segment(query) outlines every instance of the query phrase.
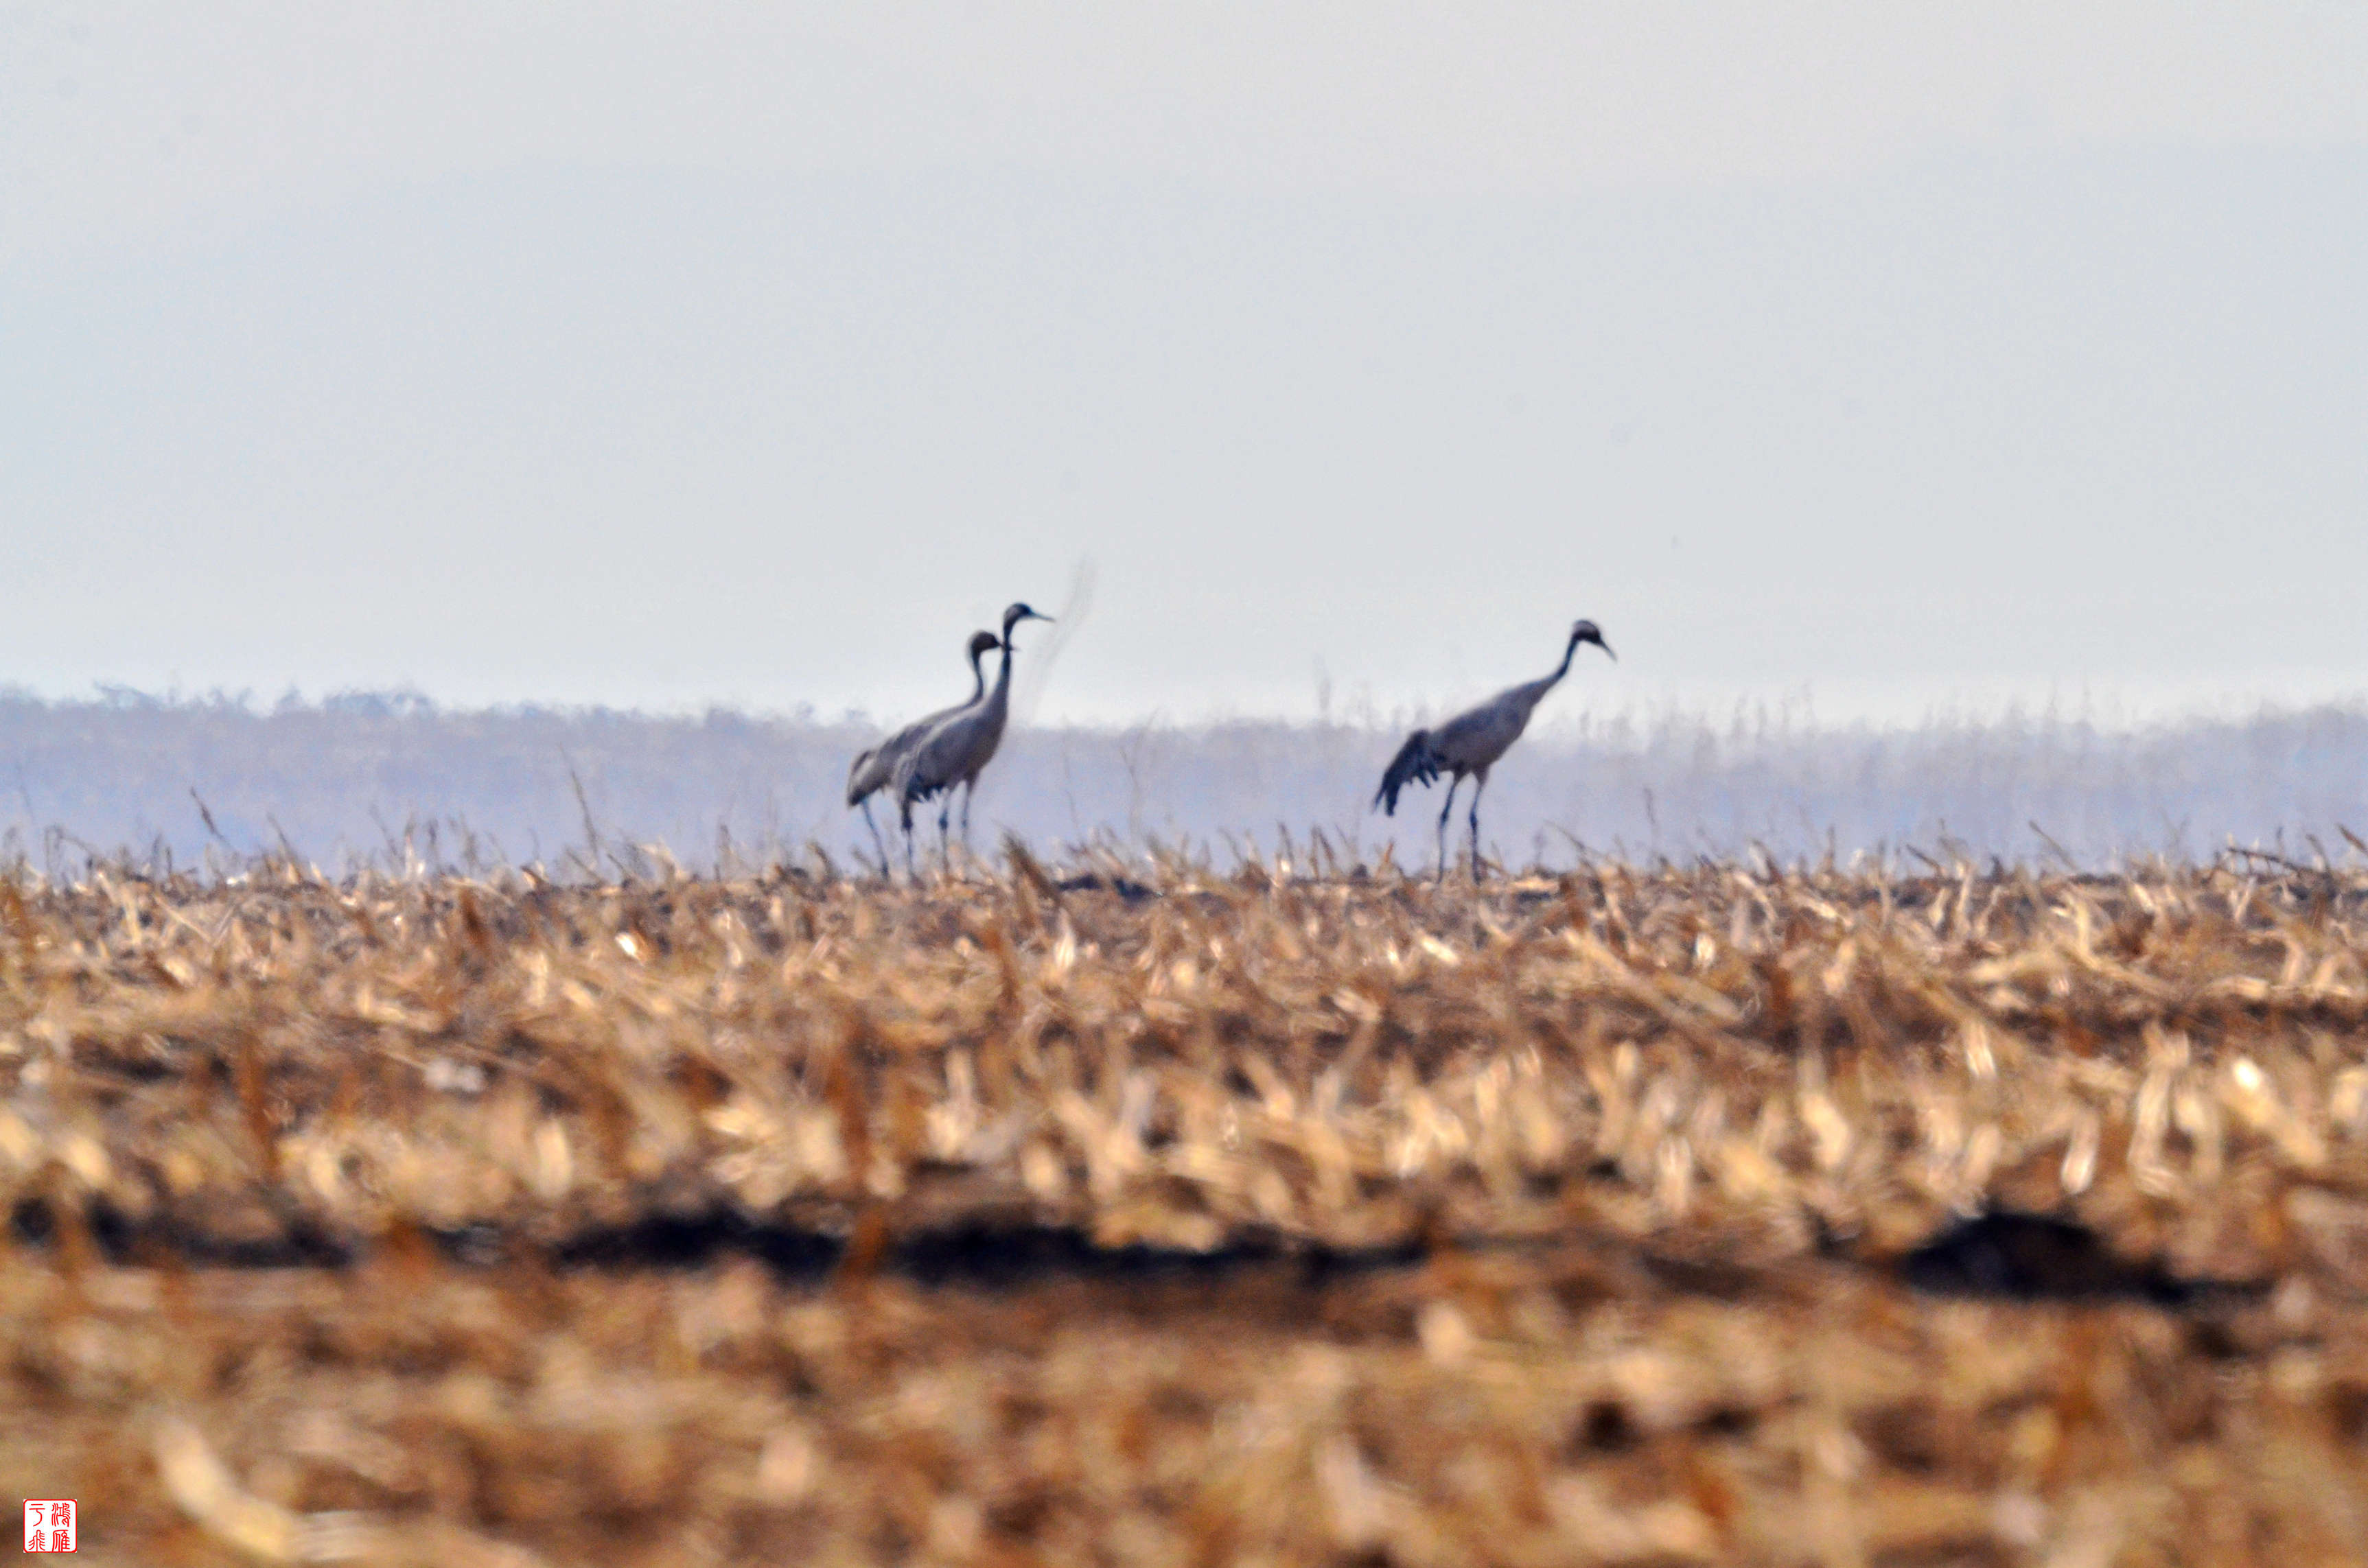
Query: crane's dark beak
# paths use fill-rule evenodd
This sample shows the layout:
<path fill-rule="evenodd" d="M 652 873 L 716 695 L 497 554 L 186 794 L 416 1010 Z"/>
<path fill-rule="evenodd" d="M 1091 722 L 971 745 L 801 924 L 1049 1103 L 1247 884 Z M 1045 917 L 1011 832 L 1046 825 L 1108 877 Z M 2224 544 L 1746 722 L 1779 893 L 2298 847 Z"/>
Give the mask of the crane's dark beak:
<path fill-rule="evenodd" d="M 1607 642 L 1598 639 L 1597 643 L 1614 662 L 1618 662 L 1617 654 L 1611 648 Z"/>

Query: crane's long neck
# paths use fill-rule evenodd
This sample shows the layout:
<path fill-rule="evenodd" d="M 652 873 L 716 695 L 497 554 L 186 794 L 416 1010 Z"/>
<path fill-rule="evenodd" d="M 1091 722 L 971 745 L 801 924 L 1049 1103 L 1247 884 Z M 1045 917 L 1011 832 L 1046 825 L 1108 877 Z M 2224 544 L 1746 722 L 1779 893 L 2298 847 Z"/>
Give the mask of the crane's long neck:
<path fill-rule="evenodd" d="M 974 682 L 973 696 L 962 706 L 973 706 L 979 702 L 985 693 L 985 681 L 983 664 L 983 650 L 973 650 L 970 655 Z"/>
<path fill-rule="evenodd" d="M 1579 641 L 1574 637 L 1566 645 L 1563 659 L 1554 671 L 1519 689 L 1522 692 L 1529 709 L 1532 709 L 1568 674 Z"/>
<path fill-rule="evenodd" d="M 1575 635 L 1566 642 L 1565 653 L 1556 669 L 1545 683 L 1549 688 L 1566 676 L 1575 656 L 1576 650 L 1581 639 Z"/>
<path fill-rule="evenodd" d="M 1003 645 L 997 678 L 991 693 L 985 697 L 985 711 L 991 725 L 998 731 L 1003 725 L 1008 710 L 1008 692 L 1013 663 L 1013 651 L 1007 636 Z"/>

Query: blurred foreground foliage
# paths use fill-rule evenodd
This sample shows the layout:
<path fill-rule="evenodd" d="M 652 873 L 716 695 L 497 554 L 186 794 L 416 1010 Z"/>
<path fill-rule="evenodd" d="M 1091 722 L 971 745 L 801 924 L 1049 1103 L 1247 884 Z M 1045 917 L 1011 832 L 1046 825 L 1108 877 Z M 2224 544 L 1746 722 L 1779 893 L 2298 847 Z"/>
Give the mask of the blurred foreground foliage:
<path fill-rule="evenodd" d="M 209 880 L 99 866 L 74 882 L 0 881 L 0 1191 L 12 1256 L 0 1272 L 0 1466 L 36 1494 L 79 1497 L 92 1547 L 148 1562 L 2340 1562 L 2368 1546 L 2368 876 L 2249 856 L 2100 878 L 1940 864 L 1918 878 L 1724 862 L 1436 886 L 1383 866 L 1323 878 L 1278 863 L 1043 866 L 1013 844 L 1000 867 L 897 887 L 813 870 L 564 886 L 523 874 L 320 877 L 278 858 Z"/>

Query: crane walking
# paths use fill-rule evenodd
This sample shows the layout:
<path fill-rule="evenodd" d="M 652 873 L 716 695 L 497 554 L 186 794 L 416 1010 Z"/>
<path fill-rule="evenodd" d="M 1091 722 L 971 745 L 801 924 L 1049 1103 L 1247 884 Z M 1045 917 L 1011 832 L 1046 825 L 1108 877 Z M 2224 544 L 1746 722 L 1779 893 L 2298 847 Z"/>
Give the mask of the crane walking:
<path fill-rule="evenodd" d="M 937 711 L 908 724 L 875 745 L 860 752 L 850 766 L 846 801 L 850 808 L 860 806 L 872 833 L 884 875 L 889 864 L 883 842 L 869 804 L 870 796 L 890 785 L 898 761 L 939 722 L 977 703 L 986 691 L 982 661 L 985 653 L 1000 646 L 1002 640 L 993 631 L 982 630 L 973 633 L 966 650 L 974 682 L 973 695 L 963 702 Z"/>
<path fill-rule="evenodd" d="M 1439 877 L 1443 880 L 1446 868 L 1446 835 L 1457 789 L 1467 773 L 1476 779 L 1469 811 L 1474 881 L 1481 880 L 1476 807 L 1492 767 L 1522 733 L 1539 702 L 1567 673 L 1577 648 L 1583 642 L 1594 643 L 1617 661 L 1593 621 L 1582 619 L 1573 624 L 1560 665 L 1543 678 L 1508 688 L 1488 700 L 1452 718 L 1434 730 L 1416 730 L 1386 768 L 1374 802 L 1393 816 L 1400 792 L 1411 784 L 1429 784 L 1443 771 L 1451 776 L 1450 790 L 1439 820 Z"/>
<path fill-rule="evenodd" d="M 962 829 L 966 849 L 969 844 L 969 812 L 975 781 L 998 747 L 1007 721 L 1013 653 L 1012 631 L 1024 619 L 1053 620 L 1021 601 L 1008 606 L 1002 618 L 1002 660 L 993 690 L 937 722 L 894 765 L 894 780 L 905 837 L 908 874 L 912 864 L 912 802 L 942 796 L 939 819 L 941 854 L 951 865 L 948 820 L 954 786 L 962 787 Z"/>

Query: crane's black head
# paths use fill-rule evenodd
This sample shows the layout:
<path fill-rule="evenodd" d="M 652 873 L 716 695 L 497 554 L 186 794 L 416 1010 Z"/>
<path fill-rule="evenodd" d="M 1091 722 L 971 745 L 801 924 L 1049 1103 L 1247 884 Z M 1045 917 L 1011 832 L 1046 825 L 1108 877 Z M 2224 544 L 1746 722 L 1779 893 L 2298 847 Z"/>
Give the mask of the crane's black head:
<path fill-rule="evenodd" d="M 1022 620 L 1036 619 L 1051 622 L 1053 618 L 1041 614 L 1024 602 L 1016 602 L 1007 608 L 1003 617 L 1003 644 L 1008 646 L 1012 629 Z"/>
<path fill-rule="evenodd" d="M 985 654 L 1000 646 L 1001 640 L 995 631 L 981 630 L 973 633 L 968 643 L 968 657 L 974 664 Z"/>
<path fill-rule="evenodd" d="M 1617 656 L 1605 641 L 1596 624 L 1588 619 L 1575 622 L 1570 634 L 1570 642 L 1573 647 L 1582 642 L 1590 643 L 1600 647 L 1616 662 Z"/>

